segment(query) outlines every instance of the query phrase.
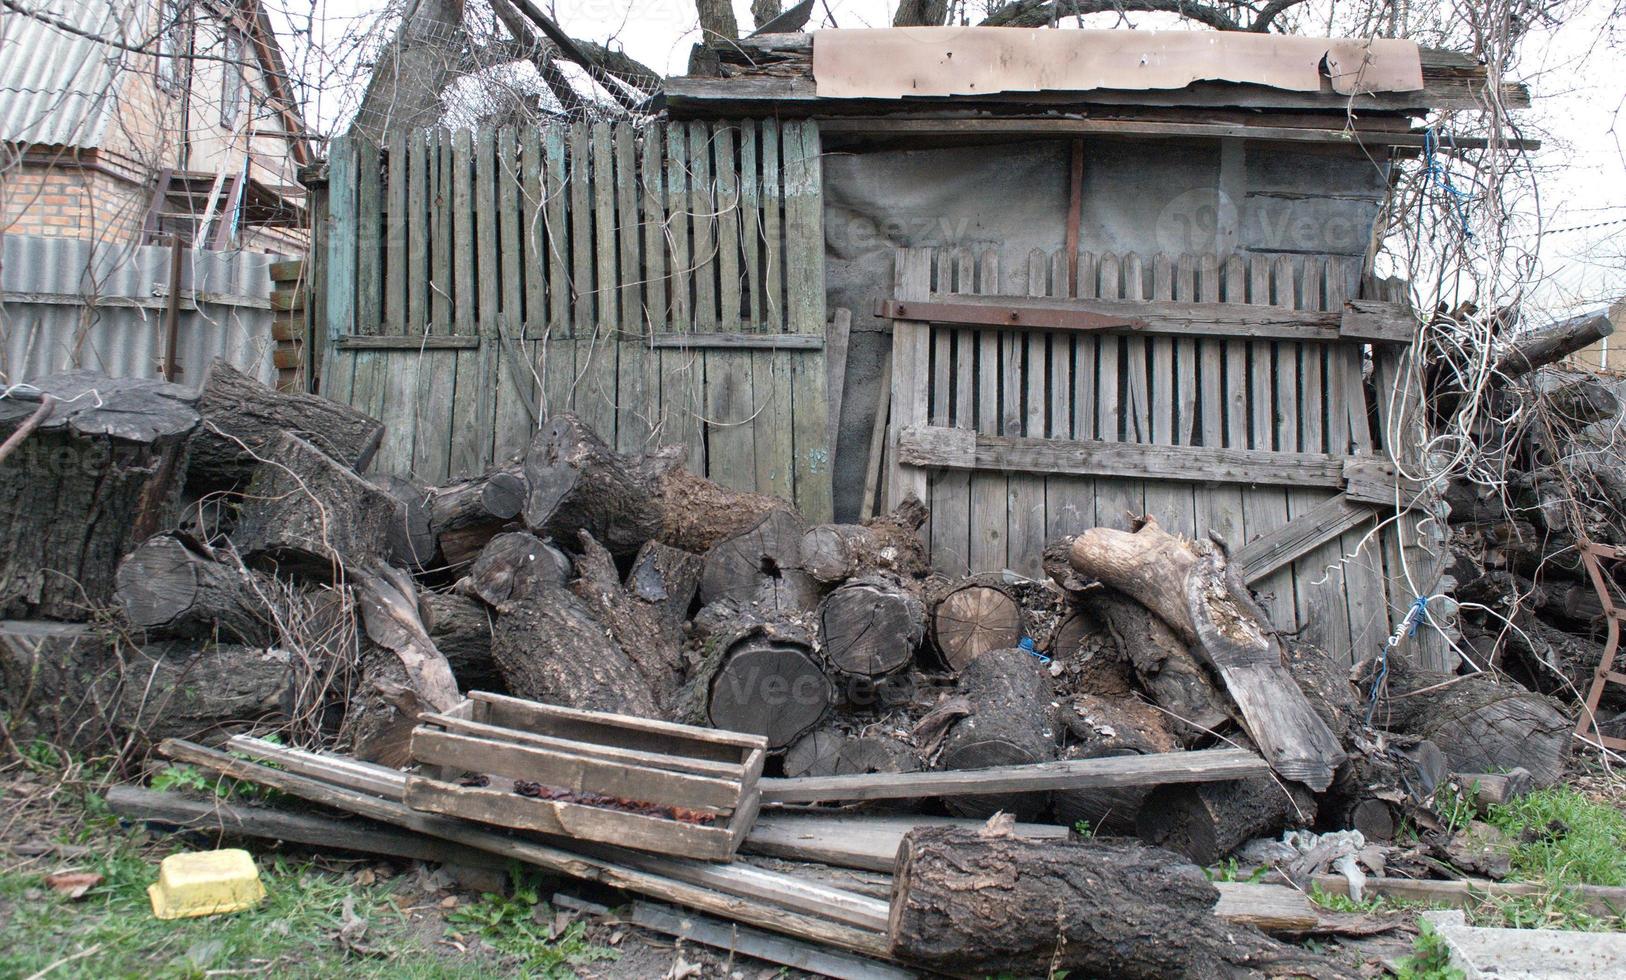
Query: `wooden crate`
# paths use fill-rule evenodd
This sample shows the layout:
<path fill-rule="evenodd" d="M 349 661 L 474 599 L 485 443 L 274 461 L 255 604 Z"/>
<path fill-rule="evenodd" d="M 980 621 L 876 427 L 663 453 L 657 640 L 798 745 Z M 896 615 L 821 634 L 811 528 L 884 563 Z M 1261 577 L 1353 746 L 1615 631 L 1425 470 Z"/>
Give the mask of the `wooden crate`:
<path fill-rule="evenodd" d="M 404 800 L 413 808 L 495 825 L 708 860 L 730 860 L 755 819 L 760 801 L 759 780 L 768 746 L 762 737 L 543 704 L 482 692 L 471 692 L 467 700 L 444 714 L 424 715 L 412 736 L 411 750 L 414 761 L 433 768 L 434 775 L 409 775 Z M 513 790 L 517 780 L 580 794 L 597 794 L 659 807 L 677 807 L 710 815 L 711 824 L 571 800 L 523 796 Z M 464 772 L 488 777 L 488 786 L 464 786 L 457 781 Z"/>

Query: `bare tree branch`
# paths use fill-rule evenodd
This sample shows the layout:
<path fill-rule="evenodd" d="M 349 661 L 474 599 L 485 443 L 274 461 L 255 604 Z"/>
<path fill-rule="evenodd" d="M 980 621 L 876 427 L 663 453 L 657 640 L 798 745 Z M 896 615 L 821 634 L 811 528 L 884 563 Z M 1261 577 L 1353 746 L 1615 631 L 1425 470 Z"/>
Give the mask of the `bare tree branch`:
<path fill-rule="evenodd" d="M 508 0 L 490 0 L 493 11 L 524 52 L 524 56 L 535 65 L 541 77 L 564 111 L 569 112 L 584 108 L 583 100 L 569 79 L 559 68 L 554 57 L 557 48 L 537 37 L 520 13 Z"/>

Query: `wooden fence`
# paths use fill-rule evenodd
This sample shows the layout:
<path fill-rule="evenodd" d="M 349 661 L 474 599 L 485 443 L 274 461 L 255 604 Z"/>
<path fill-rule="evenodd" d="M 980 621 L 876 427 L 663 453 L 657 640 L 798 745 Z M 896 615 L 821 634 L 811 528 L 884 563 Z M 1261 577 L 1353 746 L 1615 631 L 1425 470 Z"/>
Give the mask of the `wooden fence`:
<path fill-rule="evenodd" d="M 375 467 L 432 483 L 473 474 L 523 448 L 537 423 L 551 412 L 574 411 L 623 452 L 676 443 L 687 446 L 690 468 L 727 484 L 781 495 L 816 520 L 830 517 L 830 446 L 826 399 L 824 285 L 818 130 L 813 123 L 767 121 L 559 125 L 522 129 L 413 132 L 382 148 L 340 138 L 330 156 L 325 215 L 318 230 L 320 391 L 384 419 L 389 430 Z"/>
<path fill-rule="evenodd" d="M 897 257 L 891 410 L 886 483 L 889 504 L 915 492 L 931 505 L 928 533 L 934 564 L 948 573 L 1008 569 L 1037 578 L 1045 543 L 1093 526 L 1127 527 L 1133 515 L 1151 514 L 1169 531 L 1223 541 L 1279 625 L 1304 628 L 1308 639 L 1357 659 L 1374 653 L 1438 576 L 1417 512 L 1397 510 L 1394 472 L 1384 434 L 1405 432 L 1404 419 L 1389 419 L 1411 332 L 1410 313 L 1397 303 L 1357 297 L 1358 267 L 1318 257 L 1078 255 L 1075 265 L 1064 252 L 1021 255 L 1025 276 L 996 251 L 905 249 Z M 1444 662 L 1438 635 L 1423 631 L 1427 660 Z M 1007 283 L 1026 280 L 1028 297 L 1012 297 Z"/>

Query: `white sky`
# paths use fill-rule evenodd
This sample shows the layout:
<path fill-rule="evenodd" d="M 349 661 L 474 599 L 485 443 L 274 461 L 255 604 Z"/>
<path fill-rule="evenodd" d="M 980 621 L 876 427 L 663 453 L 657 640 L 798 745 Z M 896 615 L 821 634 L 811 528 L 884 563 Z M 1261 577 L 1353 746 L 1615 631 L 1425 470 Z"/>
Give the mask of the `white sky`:
<path fill-rule="evenodd" d="M 1626 23 L 1609 19 L 1616 0 L 1573 0 L 1572 14 L 1560 29 L 1536 31 L 1527 39 L 1513 77 L 1531 85 L 1534 107 L 1517 115 L 1516 122 L 1545 143 L 1533 158 L 1539 175 L 1536 198 L 1521 199 L 1516 221 L 1527 245 L 1539 253 L 1537 303 L 1555 312 L 1574 306 L 1594 306 L 1607 298 L 1626 295 L 1626 75 L 1614 69 L 1626 45 Z M 569 34 L 618 46 L 647 66 L 681 75 L 698 32 L 693 0 L 541 0 Z M 389 6 L 387 0 L 268 0 L 269 6 L 299 9 L 314 1 L 322 19 L 311 27 L 329 51 L 346 31 L 362 31 Z M 895 0 L 821 0 L 809 28 L 888 26 Z M 307 109 L 331 128 L 334 114 L 356 97 L 322 92 Z M 1133 15 L 1132 22 L 1142 28 L 1186 27 L 1185 23 L 1162 15 Z M 752 29 L 748 0 L 733 0 L 742 33 Z M 1095 17 L 1089 26 L 1113 27 L 1112 17 Z M 1618 222 L 1597 229 L 1567 230 L 1605 222 Z M 1536 237 L 1537 201 L 1544 235 Z"/>

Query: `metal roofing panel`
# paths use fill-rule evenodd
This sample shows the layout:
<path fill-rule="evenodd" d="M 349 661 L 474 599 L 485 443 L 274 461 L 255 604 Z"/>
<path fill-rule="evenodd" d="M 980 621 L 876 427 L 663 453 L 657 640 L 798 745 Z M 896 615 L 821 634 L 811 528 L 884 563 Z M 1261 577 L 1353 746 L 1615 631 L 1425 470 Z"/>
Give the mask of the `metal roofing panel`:
<path fill-rule="evenodd" d="M 1393 39 L 1330 39 L 1232 32 L 1089 30 L 1044 30 L 991 27 L 923 27 L 816 31 L 813 48 L 813 72 L 819 98 L 895 98 L 982 95 L 1011 92 L 1181 89 L 1200 81 L 1251 84 L 1292 91 L 1321 92 L 1325 83 L 1337 94 L 1420 91 L 1423 87 L 1419 50 L 1413 42 Z"/>
<path fill-rule="evenodd" d="M 89 148 L 99 146 L 115 107 L 117 73 L 124 59 L 140 57 L 108 44 L 74 34 L 48 21 L 59 21 L 94 36 L 127 43 L 138 41 L 126 27 L 137 22 L 136 13 L 147 6 L 139 0 L 18 0 L 41 16 L 30 16 L 9 8 L 0 17 L 0 140 L 40 145 L 58 145 Z"/>

